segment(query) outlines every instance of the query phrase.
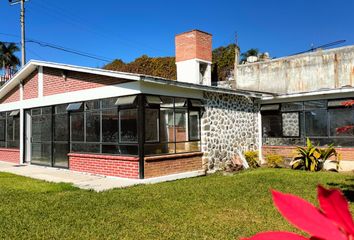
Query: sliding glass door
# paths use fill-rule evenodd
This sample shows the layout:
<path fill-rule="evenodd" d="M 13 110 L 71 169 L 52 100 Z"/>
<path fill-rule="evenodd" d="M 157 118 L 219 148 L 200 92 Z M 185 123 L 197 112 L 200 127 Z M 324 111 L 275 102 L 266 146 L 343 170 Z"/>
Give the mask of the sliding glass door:
<path fill-rule="evenodd" d="M 52 114 L 51 107 L 45 107 L 47 108 L 32 109 L 31 113 L 32 117 L 31 121 L 32 123 L 31 152 L 31 163 L 42 165 L 51 166 L 52 164 Z"/>
<path fill-rule="evenodd" d="M 34 109 L 30 110 L 30 124 L 26 125 L 31 127 L 31 128 L 30 147 L 29 145 L 31 156 L 31 163 L 41 165 L 59 167 L 67 168 L 68 166 L 69 141 L 68 118 L 68 114 L 66 110 L 66 105 L 59 105 L 54 107 L 47 107 Z"/>

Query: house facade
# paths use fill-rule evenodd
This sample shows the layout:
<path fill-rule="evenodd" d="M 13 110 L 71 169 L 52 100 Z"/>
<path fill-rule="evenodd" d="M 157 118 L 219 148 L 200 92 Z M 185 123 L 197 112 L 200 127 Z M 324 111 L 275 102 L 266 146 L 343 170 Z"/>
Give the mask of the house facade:
<path fill-rule="evenodd" d="M 235 67 L 235 80 L 229 84 L 230 88 L 211 86 L 212 36 L 198 29 L 175 36 L 176 50 L 177 81 L 150 76 L 32 60 L 0 88 L 0 160 L 16 164 L 31 164 L 115 177 L 143 179 L 165 176 L 196 176 L 204 174 L 206 170 L 217 170 L 224 164 L 248 150 L 258 151 L 262 162 L 267 154 L 275 153 L 290 159 L 294 157 L 295 145 L 304 145 L 307 136 L 322 146 L 333 143 L 341 154 L 341 170 L 354 170 L 354 111 L 351 106 L 354 95 L 353 86 L 339 84 L 351 80 L 354 72 L 354 58 L 346 50 L 341 54 L 332 50 L 280 60 L 249 64 Z M 307 81 L 319 82 L 324 75 L 327 82 L 337 84 L 324 89 L 324 85 L 306 84 Z M 302 87 L 285 87 L 284 78 L 289 80 L 289 85 Z M 312 77 L 307 77 L 305 71 L 311 71 Z M 316 70 L 327 73 L 315 75 Z M 260 82 L 268 88 L 259 88 Z M 300 69 L 303 75 L 296 73 Z M 323 76 L 319 80 L 315 76 Z"/>
<path fill-rule="evenodd" d="M 191 176 L 203 174 L 206 168 L 216 168 L 223 162 L 234 157 L 238 151 L 257 150 L 261 145 L 259 104 L 262 94 L 258 92 L 226 89 L 211 86 L 210 81 L 211 50 L 211 34 L 195 30 L 176 36 L 176 48 L 178 75 L 177 81 L 142 75 L 38 61 L 31 61 L 0 89 L 0 160 L 18 164 L 24 163 L 59 168 L 108 176 L 140 179 L 187 173 Z"/>
<path fill-rule="evenodd" d="M 235 66 L 235 80 L 228 84 L 232 89 L 256 91 L 260 90 L 273 93 L 272 95 L 262 97 L 260 110 L 262 121 L 262 144 L 263 156 L 272 153 L 279 154 L 291 160 L 295 155 L 296 146 L 304 146 L 308 137 L 316 144 L 323 147 L 333 144 L 340 154 L 341 162 L 341 170 L 354 170 L 354 108 L 352 102 L 354 98 L 354 45 L 326 50 L 322 50 L 271 60 L 244 64 Z"/>

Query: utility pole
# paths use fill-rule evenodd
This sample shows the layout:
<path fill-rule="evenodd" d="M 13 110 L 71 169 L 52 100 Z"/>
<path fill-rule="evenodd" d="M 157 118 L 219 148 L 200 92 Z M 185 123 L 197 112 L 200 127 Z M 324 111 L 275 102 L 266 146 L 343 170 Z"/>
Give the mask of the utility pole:
<path fill-rule="evenodd" d="M 21 59 L 21 66 L 23 67 L 26 63 L 26 56 L 25 39 L 25 1 L 27 0 L 9 0 L 10 5 L 14 5 L 20 3 L 21 5 L 20 21 L 21 25 L 21 50 L 22 54 Z"/>

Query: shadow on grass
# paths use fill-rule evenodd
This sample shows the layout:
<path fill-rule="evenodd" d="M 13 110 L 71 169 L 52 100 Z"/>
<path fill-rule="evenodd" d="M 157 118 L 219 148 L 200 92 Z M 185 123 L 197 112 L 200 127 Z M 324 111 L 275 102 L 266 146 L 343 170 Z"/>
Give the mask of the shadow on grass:
<path fill-rule="evenodd" d="M 349 202 L 354 202 L 354 177 L 352 178 L 347 178 L 344 183 L 328 183 L 329 186 L 341 189 L 341 190 Z"/>

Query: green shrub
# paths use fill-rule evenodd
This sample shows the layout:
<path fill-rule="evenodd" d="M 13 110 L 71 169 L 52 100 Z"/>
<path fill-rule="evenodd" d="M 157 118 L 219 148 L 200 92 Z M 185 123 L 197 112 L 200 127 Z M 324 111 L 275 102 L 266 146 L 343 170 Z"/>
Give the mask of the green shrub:
<path fill-rule="evenodd" d="M 283 156 L 275 154 L 268 154 L 264 157 L 266 158 L 267 166 L 272 168 L 276 168 L 281 167 L 281 163 L 282 164 L 284 160 Z"/>
<path fill-rule="evenodd" d="M 316 146 L 314 146 L 309 138 L 307 138 L 306 147 L 297 147 L 297 151 L 299 156 L 294 158 L 290 165 L 291 165 L 292 169 L 301 169 L 309 171 L 319 171 L 323 169 L 324 164 L 329 158 L 334 157 L 335 160 L 330 161 L 336 163 L 336 169 L 330 169 L 338 172 L 339 162 L 338 154 L 332 144 L 325 149 L 321 149 Z"/>
<path fill-rule="evenodd" d="M 244 154 L 245 158 L 248 163 L 250 168 L 258 168 L 260 166 L 258 160 L 258 152 L 256 151 L 248 151 L 244 152 Z"/>

